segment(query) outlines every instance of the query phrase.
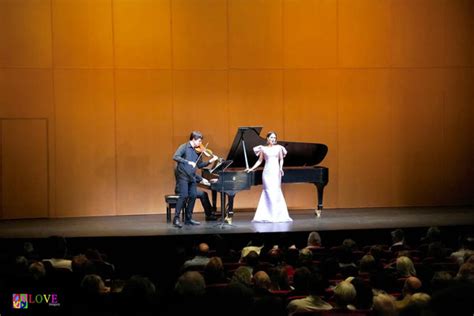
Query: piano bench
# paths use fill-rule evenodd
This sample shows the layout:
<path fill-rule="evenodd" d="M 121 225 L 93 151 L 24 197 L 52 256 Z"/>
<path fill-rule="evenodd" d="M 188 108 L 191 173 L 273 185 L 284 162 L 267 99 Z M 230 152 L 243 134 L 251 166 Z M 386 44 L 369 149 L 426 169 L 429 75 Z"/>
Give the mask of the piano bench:
<path fill-rule="evenodd" d="M 166 209 L 166 220 L 167 222 L 171 222 L 172 216 L 172 212 L 176 207 L 177 202 L 179 197 L 179 195 L 173 194 L 167 194 L 169 195 L 165 195 Z M 185 210 L 186 204 L 184 204 L 182 209 L 181 216 L 182 221 L 186 220 L 185 219 Z M 174 217 L 174 212 L 173 215 Z"/>

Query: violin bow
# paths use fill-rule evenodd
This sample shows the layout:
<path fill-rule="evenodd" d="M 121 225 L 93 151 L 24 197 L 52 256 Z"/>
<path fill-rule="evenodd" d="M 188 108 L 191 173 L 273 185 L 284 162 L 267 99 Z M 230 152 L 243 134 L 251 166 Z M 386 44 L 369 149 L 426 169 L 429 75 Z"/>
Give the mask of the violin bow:
<path fill-rule="evenodd" d="M 195 162 L 197 165 L 197 163 L 201 158 L 204 152 L 207 148 L 209 143 L 208 142 L 205 146 L 203 151 L 201 151 L 200 155 L 198 157 Z"/>

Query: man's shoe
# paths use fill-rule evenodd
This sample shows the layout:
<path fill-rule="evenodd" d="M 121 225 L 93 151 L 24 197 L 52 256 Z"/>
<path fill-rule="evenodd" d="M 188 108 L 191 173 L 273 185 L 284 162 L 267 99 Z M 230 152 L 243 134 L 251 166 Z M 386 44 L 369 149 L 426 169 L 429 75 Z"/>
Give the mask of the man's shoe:
<path fill-rule="evenodd" d="M 199 225 L 202 224 L 198 221 L 192 220 L 192 219 L 190 220 L 185 222 L 186 225 Z"/>
<path fill-rule="evenodd" d="M 206 216 L 205 219 L 207 221 L 216 221 L 217 219 L 218 218 L 214 215 L 208 215 L 210 216 Z"/>
<path fill-rule="evenodd" d="M 173 219 L 173 226 L 177 227 L 178 228 L 182 228 L 182 224 L 179 222 L 179 219 L 175 219 L 174 221 Z"/>

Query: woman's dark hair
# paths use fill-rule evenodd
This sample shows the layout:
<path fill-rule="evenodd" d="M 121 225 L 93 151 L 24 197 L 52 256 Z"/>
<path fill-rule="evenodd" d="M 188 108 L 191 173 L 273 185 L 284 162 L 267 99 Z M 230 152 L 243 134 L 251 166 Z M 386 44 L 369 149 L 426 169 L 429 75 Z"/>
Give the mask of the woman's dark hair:
<path fill-rule="evenodd" d="M 197 131 L 192 131 L 190 135 L 189 140 L 192 140 L 203 139 L 203 136 L 201 132 Z"/>
<path fill-rule="evenodd" d="M 273 133 L 277 139 L 277 133 L 273 131 L 269 131 L 266 136 L 267 140 Z"/>

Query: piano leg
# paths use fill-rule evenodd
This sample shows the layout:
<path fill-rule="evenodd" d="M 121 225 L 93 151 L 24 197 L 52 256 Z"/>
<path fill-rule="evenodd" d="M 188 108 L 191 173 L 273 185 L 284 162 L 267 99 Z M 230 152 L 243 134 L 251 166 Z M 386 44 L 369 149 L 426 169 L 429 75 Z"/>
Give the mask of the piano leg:
<path fill-rule="evenodd" d="M 221 211 L 221 216 L 222 222 L 224 222 L 226 215 L 226 200 L 225 193 L 220 192 L 222 193 L 220 193 Z"/>
<path fill-rule="evenodd" d="M 228 217 L 232 218 L 234 213 L 233 211 L 234 197 L 236 196 L 232 195 L 228 195 L 228 202 L 226 210 L 227 212 Z"/>
<path fill-rule="evenodd" d="M 233 208 L 233 203 L 235 194 L 228 194 L 221 192 L 221 215 L 222 221 L 221 228 L 223 227 L 222 225 L 226 224 L 232 226 Z M 228 197 L 228 203 L 226 203 L 226 197 Z"/>
<path fill-rule="evenodd" d="M 318 202 L 317 208 L 315 210 L 315 215 L 320 218 L 323 207 L 323 200 L 324 186 L 326 185 L 319 183 L 314 183 L 316 187 L 317 190 Z"/>
<path fill-rule="evenodd" d="M 212 197 L 212 201 L 211 208 L 213 213 L 215 213 L 217 209 L 216 207 L 217 205 L 217 191 L 213 190 L 211 191 Z"/>

